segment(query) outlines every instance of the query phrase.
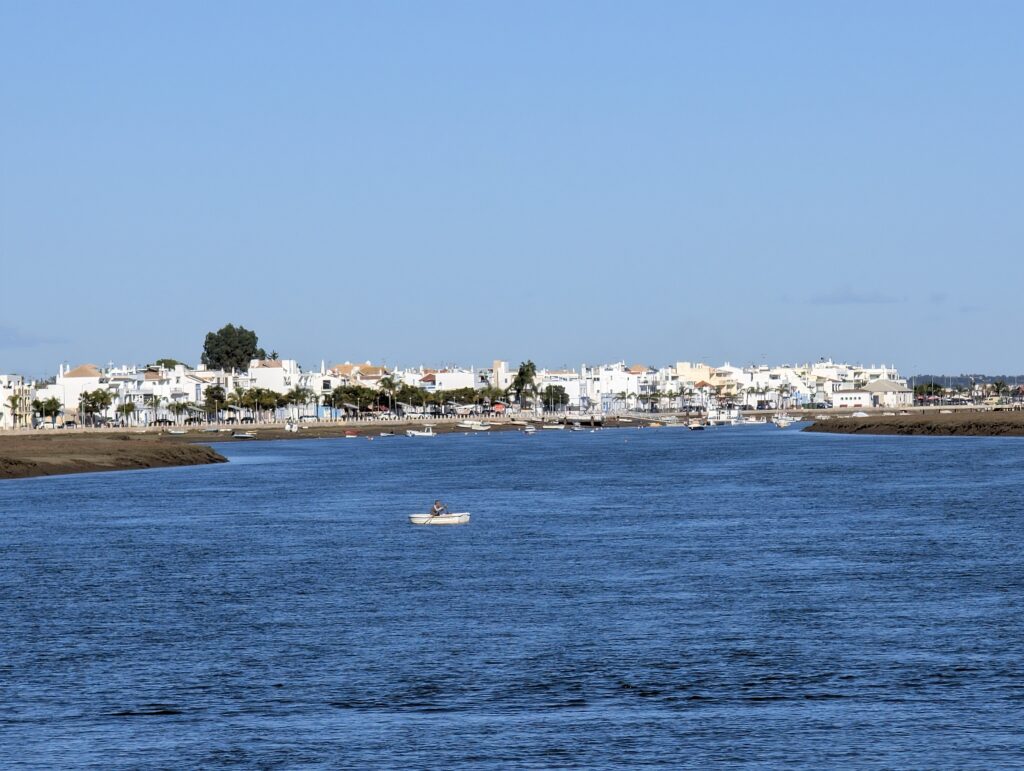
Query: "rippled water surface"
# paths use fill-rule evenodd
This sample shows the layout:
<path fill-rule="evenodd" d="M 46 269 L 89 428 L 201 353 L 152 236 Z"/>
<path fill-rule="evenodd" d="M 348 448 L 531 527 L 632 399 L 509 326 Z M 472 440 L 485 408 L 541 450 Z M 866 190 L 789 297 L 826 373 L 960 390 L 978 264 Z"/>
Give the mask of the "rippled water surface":
<path fill-rule="evenodd" d="M 322 440 L 226 445 L 230 465 L 0 482 L 0 766 L 187 767 L 595 767 L 620 765 L 1007 766 L 1024 763 L 1024 440 L 826 436 L 766 427 L 692 432 L 677 429 L 442 436 L 435 439 Z M 405 518 L 439 496 L 474 517 L 467 527 L 415 528 Z"/>

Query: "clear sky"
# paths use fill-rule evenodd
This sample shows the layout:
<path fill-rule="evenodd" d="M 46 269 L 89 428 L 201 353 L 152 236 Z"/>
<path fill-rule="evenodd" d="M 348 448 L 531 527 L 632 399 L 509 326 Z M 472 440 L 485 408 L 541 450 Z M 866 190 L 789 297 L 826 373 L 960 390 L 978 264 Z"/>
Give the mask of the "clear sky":
<path fill-rule="evenodd" d="M 263 346 L 308 365 L 345 359 L 407 364 L 532 359 L 549 366 L 622 359 L 658 364 L 679 360 L 795 362 L 827 357 L 897 365 L 904 371 L 1021 371 L 1024 91 L 1024 4 L 1017 2 L 786 2 L 260 3 L 2 2 L 0 10 L 0 371 L 51 375 L 60 362 L 143 362 L 164 356 L 196 361 L 206 332 L 231 321 L 255 329 Z"/>

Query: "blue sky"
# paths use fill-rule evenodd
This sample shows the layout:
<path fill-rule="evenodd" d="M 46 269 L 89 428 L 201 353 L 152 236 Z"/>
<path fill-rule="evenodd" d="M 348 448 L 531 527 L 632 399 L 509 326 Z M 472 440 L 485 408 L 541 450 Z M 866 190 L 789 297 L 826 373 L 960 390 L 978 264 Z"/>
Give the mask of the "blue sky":
<path fill-rule="evenodd" d="M 0 5 L 0 370 L 46 375 L 62 361 L 143 362 L 166 356 L 195 361 L 206 332 L 231 321 L 257 330 L 262 344 L 306 365 L 345 359 L 409 364 L 532 359 L 550 366 L 621 359 L 654 363 L 699 359 L 739 363 L 833 358 L 895 363 L 905 371 L 1019 371 L 1022 278 L 1022 154 L 1024 5 L 1017 3 L 378 3 L 14 3 Z"/>

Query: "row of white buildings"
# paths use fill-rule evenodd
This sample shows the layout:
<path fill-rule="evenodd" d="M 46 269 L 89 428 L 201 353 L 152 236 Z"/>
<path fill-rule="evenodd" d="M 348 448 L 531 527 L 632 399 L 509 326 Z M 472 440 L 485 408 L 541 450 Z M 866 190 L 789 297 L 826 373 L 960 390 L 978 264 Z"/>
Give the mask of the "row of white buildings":
<path fill-rule="evenodd" d="M 330 395 L 341 385 L 358 385 L 380 390 L 383 384 L 412 386 L 425 394 L 462 389 L 510 391 L 518 368 L 498 359 L 488 368 L 389 368 L 369 363 L 345 363 L 304 371 L 295 360 L 253 360 L 244 372 L 173 366 L 62 366 L 49 382 L 30 382 L 16 375 L 0 375 L 0 428 L 35 425 L 41 421 L 32 404 L 55 400 L 61 405 L 57 423 L 80 420 L 83 396 L 99 389 L 110 393 L 110 405 L 103 413 L 109 420 L 129 413 L 130 422 L 146 425 L 166 419 L 205 415 L 208 389 L 217 385 L 227 394 L 239 394 L 256 387 L 284 395 L 298 388 L 309 392 L 309 404 L 290 407 L 290 412 L 328 417 L 352 406 L 333 404 Z M 706 409 L 725 404 L 755 408 L 802 407 L 899 407 L 911 404 L 914 396 L 894 367 L 884 365 L 867 367 L 824 360 L 801 365 L 743 367 L 684 362 L 658 368 L 621 362 L 569 369 L 538 369 L 533 393 L 522 396 L 522 402 L 535 402 L 534 394 L 565 392 L 567 403 L 559 408 L 581 413 L 650 410 Z M 223 417 L 225 409 L 240 412 L 239 407 L 217 405 L 215 409 Z M 414 402 L 395 407 L 408 412 L 419 408 Z M 513 409 L 519 400 L 512 392 L 508 399 Z"/>

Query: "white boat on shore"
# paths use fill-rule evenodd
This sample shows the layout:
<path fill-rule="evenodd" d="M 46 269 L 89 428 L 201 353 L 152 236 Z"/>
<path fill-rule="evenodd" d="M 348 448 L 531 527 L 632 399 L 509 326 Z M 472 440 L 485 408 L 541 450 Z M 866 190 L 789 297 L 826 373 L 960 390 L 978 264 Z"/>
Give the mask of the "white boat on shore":
<path fill-rule="evenodd" d="M 428 513 L 418 513 L 409 515 L 409 520 L 412 525 L 454 525 L 467 524 L 470 520 L 470 513 L 466 512 L 460 513 L 451 513 L 436 515 Z"/>
<path fill-rule="evenodd" d="M 232 438 L 237 439 L 257 439 L 256 434 L 249 432 L 236 432 L 232 434 Z"/>
<path fill-rule="evenodd" d="M 564 424 L 542 424 L 541 428 L 549 430 L 564 430 Z"/>
<path fill-rule="evenodd" d="M 435 437 L 436 435 L 433 430 L 433 424 L 425 424 L 422 430 L 409 429 L 405 431 L 408 437 L 423 437 L 421 438 Z"/>

